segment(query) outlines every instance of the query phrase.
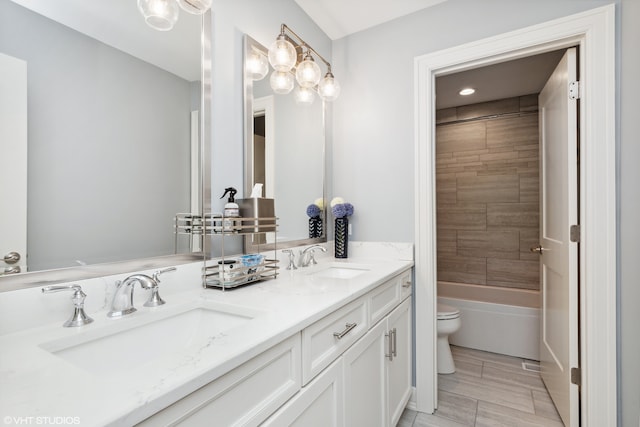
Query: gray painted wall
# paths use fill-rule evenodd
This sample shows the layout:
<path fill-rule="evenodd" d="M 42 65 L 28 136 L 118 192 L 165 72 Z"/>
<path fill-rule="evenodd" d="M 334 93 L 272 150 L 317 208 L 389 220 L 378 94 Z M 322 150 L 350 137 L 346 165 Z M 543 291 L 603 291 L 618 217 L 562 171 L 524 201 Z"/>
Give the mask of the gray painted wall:
<path fill-rule="evenodd" d="M 619 329 L 618 334 L 619 344 L 619 391 L 622 398 L 620 406 L 620 426 L 640 426 L 640 367 L 638 363 L 640 359 L 640 334 L 637 329 L 640 324 L 640 311 L 638 307 L 640 300 L 640 227 L 638 220 L 640 209 L 640 191 L 637 186 L 640 181 L 640 169 L 637 164 L 640 157 L 640 123 L 638 119 L 638 100 L 640 96 L 640 84 L 638 80 L 640 68 L 640 56 L 638 48 L 640 37 L 640 3 L 636 0 L 622 0 L 619 10 L 621 18 L 620 23 L 621 32 L 619 54 L 620 73 L 619 86 L 619 138 L 618 142 L 619 156 L 619 173 L 618 177 L 619 199 L 618 205 L 619 217 L 618 233 L 619 245 L 618 291 L 619 299 Z"/>
<path fill-rule="evenodd" d="M 0 51 L 28 61 L 28 252 L 30 269 L 36 270 L 77 265 L 76 260 L 88 263 L 104 262 L 169 254 L 173 253 L 173 215 L 189 210 L 189 156 L 190 94 L 189 82 L 27 10 L 9 1 L 0 0 Z"/>
<path fill-rule="evenodd" d="M 468 0 L 450 0 L 425 10 L 341 39 L 334 43 L 334 72 L 341 81 L 342 93 L 334 107 L 333 146 L 330 161 L 332 185 L 328 195 L 338 194 L 350 200 L 356 206 L 356 213 L 352 219 L 354 240 L 371 241 L 414 241 L 414 199 L 413 190 L 414 168 L 414 100 L 413 61 L 414 57 L 612 3 L 608 1 L 543 0 L 538 2 L 498 0 L 479 2 Z M 640 354 L 640 337 L 637 332 L 640 316 L 636 306 L 640 299 L 639 280 L 640 228 L 637 219 L 640 203 L 637 186 L 640 176 L 637 161 L 640 156 L 640 146 L 637 142 L 639 132 L 637 120 L 638 75 L 639 64 L 637 51 L 639 8 L 638 0 L 622 0 L 617 3 L 621 12 L 619 31 L 620 85 L 625 90 L 619 92 L 620 112 L 620 132 L 617 142 L 620 158 L 619 181 L 619 236 L 620 246 L 619 287 L 620 307 L 619 348 L 620 426 L 638 426 L 640 407 L 640 371 L 637 364 Z"/>

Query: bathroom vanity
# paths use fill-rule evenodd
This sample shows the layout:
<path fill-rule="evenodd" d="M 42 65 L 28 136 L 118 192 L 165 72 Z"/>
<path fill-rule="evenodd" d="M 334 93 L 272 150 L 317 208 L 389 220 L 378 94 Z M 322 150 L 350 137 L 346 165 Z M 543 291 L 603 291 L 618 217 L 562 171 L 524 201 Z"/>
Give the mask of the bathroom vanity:
<path fill-rule="evenodd" d="M 329 256 L 320 257 L 318 265 L 294 271 L 281 271 L 279 278 L 226 292 L 193 288 L 188 291 L 167 294 L 167 305 L 151 308 L 138 306 L 138 311 L 127 318 L 109 319 L 103 311 L 87 313 L 96 321 L 80 328 L 62 328 L 61 321 L 0 336 L 0 377 L 3 392 L 0 407 L 2 416 L 76 416 L 81 425 L 260 425 L 395 425 L 409 399 L 411 387 L 411 324 L 412 260 L 364 256 L 338 261 Z"/>

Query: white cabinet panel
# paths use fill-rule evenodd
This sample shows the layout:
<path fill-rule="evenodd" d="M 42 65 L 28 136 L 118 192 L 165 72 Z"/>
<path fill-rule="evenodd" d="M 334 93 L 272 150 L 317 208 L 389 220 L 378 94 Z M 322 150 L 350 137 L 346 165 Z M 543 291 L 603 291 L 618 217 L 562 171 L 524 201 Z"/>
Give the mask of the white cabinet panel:
<path fill-rule="evenodd" d="M 271 427 L 284 426 L 315 427 L 343 427 L 343 386 L 342 381 L 343 359 L 339 358 L 305 387 L 275 414 L 262 425 Z"/>
<path fill-rule="evenodd" d="M 344 414 L 345 426 L 354 427 L 382 427 L 386 425 L 386 395 L 385 352 L 387 340 L 385 336 L 386 330 L 386 322 L 382 322 L 375 326 L 360 340 L 344 353 Z"/>
<path fill-rule="evenodd" d="M 259 424 L 297 392 L 301 388 L 300 349 L 300 335 L 297 334 L 252 359 L 218 379 L 208 384 L 154 415 L 141 423 L 141 426 L 157 426 L 174 425 L 198 427 L 208 425 L 233 426 L 254 426 Z"/>
<path fill-rule="evenodd" d="M 411 394 L 412 358 L 411 324 L 412 320 L 411 315 L 411 299 L 407 299 L 389 315 L 387 322 L 387 327 L 389 331 L 393 331 L 392 337 L 393 341 L 392 346 L 393 352 L 393 356 L 392 360 L 387 360 L 387 373 L 389 426 L 395 426 L 399 420 L 402 413 Z"/>
<path fill-rule="evenodd" d="M 303 384 L 307 384 L 311 379 L 329 365 L 358 339 L 365 334 L 368 329 L 368 319 L 366 298 L 360 298 L 332 313 L 304 329 L 302 333 L 302 356 Z"/>
<path fill-rule="evenodd" d="M 400 301 L 400 286 L 399 277 L 396 277 L 374 290 L 370 292 L 368 296 L 370 308 L 370 324 L 373 325 L 386 316 Z"/>

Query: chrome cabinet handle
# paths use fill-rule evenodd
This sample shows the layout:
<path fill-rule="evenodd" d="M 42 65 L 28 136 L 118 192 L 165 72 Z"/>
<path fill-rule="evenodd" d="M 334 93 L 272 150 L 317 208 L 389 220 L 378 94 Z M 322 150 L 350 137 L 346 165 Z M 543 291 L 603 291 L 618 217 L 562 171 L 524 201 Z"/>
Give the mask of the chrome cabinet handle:
<path fill-rule="evenodd" d="M 389 358 L 389 361 L 393 361 L 394 354 L 393 353 L 393 336 L 392 338 L 393 331 L 388 331 L 390 332 L 385 333 L 385 337 L 388 339 L 387 343 L 388 355 L 386 352 L 385 357 Z"/>
<path fill-rule="evenodd" d="M 530 251 L 534 253 L 537 253 L 541 255 L 542 255 L 543 250 L 544 251 L 548 249 L 542 247 L 541 245 L 537 245 L 537 246 L 530 247 Z"/>
<path fill-rule="evenodd" d="M 357 323 L 346 323 L 345 328 L 342 332 L 335 332 L 334 331 L 333 336 L 338 339 L 341 339 L 357 326 Z"/>
<path fill-rule="evenodd" d="M 5 263 L 10 264 L 14 264 L 20 261 L 21 257 L 19 253 L 14 251 L 7 253 L 3 258 Z"/>
<path fill-rule="evenodd" d="M 402 286 L 404 288 L 406 288 L 411 287 L 412 283 L 411 281 L 409 281 L 405 282 Z"/>
<path fill-rule="evenodd" d="M 392 352 L 393 357 L 397 357 L 397 335 L 396 328 L 394 328 L 389 332 L 391 332 L 392 338 Z"/>

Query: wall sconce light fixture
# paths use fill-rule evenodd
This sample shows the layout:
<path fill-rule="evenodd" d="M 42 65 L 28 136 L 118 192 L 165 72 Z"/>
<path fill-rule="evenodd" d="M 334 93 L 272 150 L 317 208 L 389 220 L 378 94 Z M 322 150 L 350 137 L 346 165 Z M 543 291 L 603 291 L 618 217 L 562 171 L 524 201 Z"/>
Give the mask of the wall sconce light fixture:
<path fill-rule="evenodd" d="M 179 7 L 189 13 L 199 15 L 204 14 L 211 6 L 212 0 L 137 0 L 138 7 L 144 18 L 146 23 L 151 27 L 159 31 L 168 31 L 172 29 L 177 21 L 179 14 Z"/>
<path fill-rule="evenodd" d="M 271 87 L 277 94 L 289 94 L 295 86 L 294 77 L 298 84 L 296 92 L 296 101 L 301 104 L 312 104 L 315 97 L 314 93 L 317 92 L 324 101 L 334 101 L 340 93 L 340 87 L 331 70 L 331 64 L 285 24 L 281 24 L 281 31 L 274 43 L 270 46 L 268 53 L 268 60 L 274 70 L 270 78 Z M 322 72 L 313 55 L 320 59 L 328 69 L 323 78 Z M 260 75 L 251 71 L 252 75 L 258 76 Z"/>

